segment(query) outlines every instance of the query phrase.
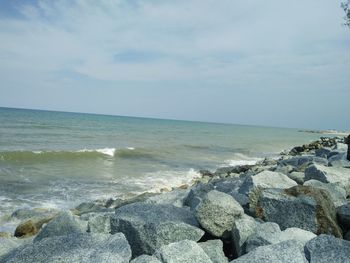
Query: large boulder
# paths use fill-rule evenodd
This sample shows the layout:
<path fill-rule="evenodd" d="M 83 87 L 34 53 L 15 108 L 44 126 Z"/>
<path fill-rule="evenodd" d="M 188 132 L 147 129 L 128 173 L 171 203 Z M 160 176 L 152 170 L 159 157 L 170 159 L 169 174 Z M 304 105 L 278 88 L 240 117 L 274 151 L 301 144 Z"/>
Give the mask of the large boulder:
<path fill-rule="evenodd" d="M 209 240 L 205 242 L 198 243 L 198 244 L 204 251 L 209 257 L 212 261 L 214 263 L 226 263 L 229 261 L 228 260 L 225 255 L 223 249 L 223 243 L 221 240 L 217 239 L 215 240 Z"/>
<path fill-rule="evenodd" d="M 350 169 L 341 167 L 327 167 L 322 165 L 316 164 L 311 164 L 305 171 L 305 181 L 307 181 L 313 179 L 318 180 L 324 183 L 334 183 L 339 185 L 345 189 L 347 193 L 347 195 L 350 195 Z"/>
<path fill-rule="evenodd" d="M 144 202 L 149 203 L 156 204 L 173 205 L 179 207 L 183 207 L 184 205 L 184 201 L 188 195 L 190 190 L 188 189 L 174 189 L 172 191 L 158 195 L 153 196 L 149 198 Z"/>
<path fill-rule="evenodd" d="M 52 219 L 48 224 L 43 227 L 36 237 L 35 236 L 34 242 L 38 242 L 44 238 L 55 236 L 61 236 L 75 233 L 77 234 L 86 232 L 86 226 L 82 224 L 78 217 L 73 215 L 70 211 L 63 211 L 65 212 L 61 212 Z"/>
<path fill-rule="evenodd" d="M 339 239 L 329 235 L 321 235 L 309 241 L 305 246 L 305 254 L 310 263 L 330 263 L 328 262 L 336 263 L 340 263 L 349 262 L 350 256 L 350 241 L 342 240 L 344 239 Z"/>
<path fill-rule="evenodd" d="M 171 205 L 160 205 L 144 203 L 135 203 L 126 205 L 117 209 L 114 216 L 111 217 L 111 234 L 119 232 L 124 233 L 131 246 L 134 257 L 144 254 L 154 254 L 155 250 L 164 245 L 186 239 L 197 241 L 204 235 L 204 231 L 198 228 L 199 224 L 191 211 L 183 208 L 179 208 Z"/>
<path fill-rule="evenodd" d="M 183 240 L 183 241 L 172 243 L 162 247 L 156 251 L 155 255 L 161 262 L 166 263 L 213 263 L 209 257 L 204 251 L 196 242 L 187 240 Z"/>
<path fill-rule="evenodd" d="M 81 216 L 82 220 L 86 218 L 88 223 L 87 226 L 87 231 L 91 233 L 104 233 L 106 234 L 111 232 L 111 224 L 110 219 L 113 214 L 114 216 L 114 213 L 110 212 L 105 212 L 101 213 L 88 213 Z"/>
<path fill-rule="evenodd" d="M 297 183 L 286 175 L 278 172 L 267 171 L 263 171 L 256 175 L 247 177 L 241 187 L 239 192 L 248 196 L 249 196 L 249 212 L 253 215 L 255 215 L 255 209 L 261 190 L 268 188 L 273 188 L 284 189 L 292 187 L 297 185 Z"/>
<path fill-rule="evenodd" d="M 307 186 L 309 186 L 325 190 L 329 193 L 332 199 L 335 206 L 336 207 L 338 207 L 346 203 L 346 197 L 347 195 L 345 189 L 335 183 L 323 183 L 317 180 L 312 179 L 307 181 L 302 185 Z"/>
<path fill-rule="evenodd" d="M 279 242 L 279 237 L 281 233 L 281 230 L 278 224 L 271 222 L 267 222 L 262 224 L 257 225 L 257 226 L 253 234 L 248 237 L 246 243 L 246 251 L 244 252 L 248 253 L 258 247 L 277 243 Z"/>
<path fill-rule="evenodd" d="M 206 194 L 212 190 L 214 190 L 214 186 L 212 184 L 208 184 L 198 183 L 197 184 L 193 186 L 184 201 L 184 205 L 185 205 L 191 208 L 191 210 L 194 210 L 199 203 L 200 203 L 202 199 Z"/>
<path fill-rule="evenodd" d="M 105 262 L 126 263 L 130 261 L 131 255 L 131 249 L 124 235 L 120 233 L 114 235 L 96 234 L 74 234 L 63 236 L 55 236 L 46 238 L 32 244 L 26 245 L 13 250 L 0 259 L 0 262 L 13 263 L 25 263 L 30 262 L 43 263 L 52 262 L 59 263 L 57 262 L 74 263 L 78 262 L 85 263 Z"/>
<path fill-rule="evenodd" d="M 295 240 L 299 242 L 304 245 L 310 240 L 316 237 L 317 236 L 313 233 L 309 231 L 304 230 L 299 228 L 291 227 L 293 228 L 288 228 L 283 231 L 279 234 L 279 242 L 289 240 Z"/>
<path fill-rule="evenodd" d="M 297 227 L 318 234 L 326 233 L 334 235 L 338 237 L 342 237 L 342 232 L 337 223 L 336 216 L 336 210 L 331 197 L 327 192 L 321 189 L 305 186 L 297 186 L 289 189 L 282 190 L 280 189 L 267 189 L 261 192 L 256 209 L 256 215 L 265 221 L 271 222 L 275 222 L 280 226 L 282 230 L 292 227 Z"/>
<path fill-rule="evenodd" d="M 307 259 L 306 259 L 302 249 L 302 245 L 298 242 L 294 240 L 284 241 L 276 244 L 268 245 L 259 247 L 249 253 L 238 258 L 229 263 L 287 263 L 285 262 L 292 263 L 308 263 Z"/>
<path fill-rule="evenodd" d="M 305 155 L 301 156 L 297 156 L 281 160 L 277 163 L 280 165 L 290 165 L 294 167 L 298 170 L 300 170 L 300 167 L 304 166 L 309 163 L 312 162 L 323 164 L 327 165 L 328 163 L 327 159 L 325 158 L 320 157 L 311 155 Z"/>
<path fill-rule="evenodd" d="M 148 255 L 142 255 L 136 258 L 129 262 L 132 263 L 161 263 L 161 261 L 159 261 L 156 257 Z"/>
<path fill-rule="evenodd" d="M 233 250 L 236 257 L 238 257 L 246 253 L 246 242 L 249 237 L 250 236 L 254 233 L 258 224 L 255 219 L 249 216 L 244 214 L 240 219 L 235 220 L 234 225 L 232 231 L 232 238 Z"/>
<path fill-rule="evenodd" d="M 234 223 L 236 219 L 240 218 L 244 213 L 244 211 L 240 204 L 229 195 L 219 191 L 213 190 L 208 193 L 204 196 L 202 200 L 195 210 L 195 215 L 197 219 L 200 224 L 207 232 L 216 237 L 229 237 Z"/>
<path fill-rule="evenodd" d="M 20 238 L 22 239 L 11 237 L 0 237 L 0 258 L 12 250 L 22 245 L 31 243 L 33 238 Z"/>

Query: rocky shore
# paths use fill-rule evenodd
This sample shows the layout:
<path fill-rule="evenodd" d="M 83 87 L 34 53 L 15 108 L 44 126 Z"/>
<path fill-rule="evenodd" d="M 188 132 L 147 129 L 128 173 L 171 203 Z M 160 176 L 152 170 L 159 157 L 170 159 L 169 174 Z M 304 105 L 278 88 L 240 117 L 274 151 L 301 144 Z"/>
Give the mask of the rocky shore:
<path fill-rule="evenodd" d="M 15 211 L 12 217 L 22 221 L 14 233 L 0 233 L 0 262 L 121 262 L 144 263 L 208 262 L 221 263 L 228 262 L 237 263 L 244 262 L 265 263 L 286 262 L 335 263 L 350 262 L 350 162 L 346 160 L 347 145 L 341 137 L 323 138 L 307 145 L 298 146 L 281 154 L 279 159 L 265 159 L 257 164 L 221 168 L 214 171 L 201 171 L 202 177 L 192 185 L 184 185 L 162 194 L 145 193 L 126 200 L 118 199 L 101 200 L 82 204 L 68 211 L 56 211 L 41 209 L 24 209 Z"/>

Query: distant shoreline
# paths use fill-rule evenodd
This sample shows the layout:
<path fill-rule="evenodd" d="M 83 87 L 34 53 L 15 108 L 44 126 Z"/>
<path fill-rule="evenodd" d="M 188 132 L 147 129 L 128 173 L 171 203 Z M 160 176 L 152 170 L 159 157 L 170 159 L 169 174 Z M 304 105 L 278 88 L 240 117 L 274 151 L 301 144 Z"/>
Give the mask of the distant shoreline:
<path fill-rule="evenodd" d="M 346 136 L 350 134 L 350 131 L 345 131 L 329 130 L 298 130 L 298 132 L 313 133 L 319 134 L 332 135 L 342 136 Z"/>

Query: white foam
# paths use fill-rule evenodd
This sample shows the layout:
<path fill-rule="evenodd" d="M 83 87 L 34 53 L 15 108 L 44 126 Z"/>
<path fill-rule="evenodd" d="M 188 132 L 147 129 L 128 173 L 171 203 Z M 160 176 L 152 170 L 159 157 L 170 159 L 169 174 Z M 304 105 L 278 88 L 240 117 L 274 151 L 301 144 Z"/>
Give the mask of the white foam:
<path fill-rule="evenodd" d="M 222 166 L 226 166 L 227 165 L 231 166 L 246 165 L 254 165 L 258 162 L 264 159 L 260 158 L 254 157 L 250 157 L 243 154 L 237 153 L 234 154 L 234 159 L 232 159 L 226 160 Z"/>
<path fill-rule="evenodd" d="M 126 147 L 126 149 L 131 150 L 135 150 L 135 148 L 133 147 Z"/>
<path fill-rule="evenodd" d="M 100 149 L 84 149 L 76 151 L 78 152 L 98 152 L 103 154 L 106 155 L 113 157 L 115 153 L 116 149 L 114 148 L 102 148 Z"/>

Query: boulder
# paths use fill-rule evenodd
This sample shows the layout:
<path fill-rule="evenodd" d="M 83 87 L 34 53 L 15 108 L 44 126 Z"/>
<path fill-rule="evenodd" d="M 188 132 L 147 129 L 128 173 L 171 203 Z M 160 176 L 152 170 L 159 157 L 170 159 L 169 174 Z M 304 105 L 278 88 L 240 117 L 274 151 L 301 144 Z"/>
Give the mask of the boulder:
<path fill-rule="evenodd" d="M 309 241 L 305 246 L 305 254 L 310 263 L 330 263 L 328 262 L 336 263 L 340 263 L 349 262 L 350 256 L 350 241 L 345 240 L 341 239 L 328 235 L 321 235 Z"/>
<path fill-rule="evenodd" d="M 298 170 L 302 171 L 302 169 L 301 168 L 311 162 L 327 165 L 328 164 L 328 160 L 325 158 L 318 157 L 313 155 L 304 155 L 302 156 L 297 156 L 285 159 L 280 160 L 278 163 L 280 165 L 290 165 L 294 167 Z"/>
<path fill-rule="evenodd" d="M 287 263 L 285 262 L 292 263 L 308 263 L 302 250 L 302 245 L 294 240 L 289 240 L 275 244 L 264 246 L 259 247 L 249 253 L 238 258 L 229 263 Z"/>
<path fill-rule="evenodd" d="M 12 250 L 20 246 L 26 244 L 30 244 L 28 243 L 32 242 L 32 238 L 18 239 L 19 238 L 9 237 L 11 238 L 0 237 L 0 258 Z"/>
<path fill-rule="evenodd" d="M 98 201 L 94 202 L 86 202 L 82 203 L 73 209 L 72 212 L 76 215 L 81 215 L 86 213 L 97 212 L 106 212 L 111 211 L 111 210 L 105 207 L 103 203 L 101 203 Z"/>
<path fill-rule="evenodd" d="M 55 236 L 61 236 L 76 233 L 82 233 L 86 232 L 86 228 L 78 218 L 78 217 L 73 215 L 70 211 L 65 211 L 61 212 L 52 219 L 48 224 L 43 227 L 36 237 L 35 236 L 34 242 L 38 242 L 44 238 Z"/>
<path fill-rule="evenodd" d="M 57 262 L 74 263 L 78 262 L 85 263 L 105 262 L 126 263 L 130 261 L 131 255 L 130 247 L 124 235 L 120 233 L 114 235 L 96 234 L 86 234 L 72 234 L 64 236 L 55 236 L 46 238 L 34 243 L 23 246 L 11 251 L 11 252 L 0 258 L 0 262 L 15 263 L 23 263 L 32 262 L 41 263 L 52 262 L 59 263 Z"/>
<path fill-rule="evenodd" d="M 212 184 L 208 184 L 198 183 L 192 187 L 188 195 L 185 199 L 183 204 L 191 208 L 191 210 L 194 210 L 199 203 L 200 203 L 202 199 L 209 191 L 214 190 L 214 186 Z"/>
<path fill-rule="evenodd" d="M 281 240 L 279 240 L 280 233 L 281 235 L 281 230 L 278 224 L 270 222 L 266 222 L 268 223 L 258 224 L 253 234 L 248 237 L 246 243 L 246 251 L 244 252 L 248 253 L 258 247 L 277 243 Z"/>
<path fill-rule="evenodd" d="M 229 195 L 215 190 L 212 190 L 205 195 L 200 203 L 195 210 L 195 215 L 197 219 L 200 224 L 207 232 L 216 237 L 229 237 L 234 223 L 236 219 L 240 218 L 244 213 L 244 211 L 241 205 Z"/>
<path fill-rule="evenodd" d="M 185 198 L 188 196 L 190 190 L 184 189 L 174 189 L 172 191 L 158 195 L 153 196 L 149 198 L 144 202 L 149 203 L 156 204 L 173 205 L 179 207 L 183 207 Z"/>
<path fill-rule="evenodd" d="M 14 236 L 17 237 L 25 238 L 29 237 L 34 236 L 39 232 L 43 225 L 49 222 L 52 218 L 50 216 L 49 218 L 41 219 L 36 219 L 34 218 L 24 222 L 17 226 L 15 230 Z"/>
<path fill-rule="evenodd" d="M 166 263 L 212 263 L 212 262 L 208 255 L 204 251 L 196 242 L 187 240 L 183 240 L 175 243 L 172 243 L 162 247 L 156 251 L 155 255 L 161 262 Z"/>
<path fill-rule="evenodd" d="M 232 231 L 232 238 L 233 250 L 236 257 L 238 257 L 246 253 L 246 242 L 249 237 L 250 236 L 254 233 L 258 224 L 255 219 L 249 216 L 244 214 L 240 219 L 235 220 L 234 225 Z"/>
<path fill-rule="evenodd" d="M 327 159 L 329 154 L 330 154 L 332 150 L 329 148 L 322 148 L 315 150 L 315 155 L 318 157 L 325 158 Z"/>
<path fill-rule="evenodd" d="M 350 231 L 350 203 L 347 203 L 337 208 L 337 215 L 339 224 L 340 224 L 345 231 L 346 233 L 349 229 Z"/>
<path fill-rule="evenodd" d="M 256 210 L 256 215 L 265 221 L 274 222 L 280 226 L 282 230 L 292 227 L 297 227 L 318 234 L 326 233 L 341 237 L 343 233 L 337 224 L 336 217 L 336 211 L 331 197 L 328 192 L 321 189 L 315 188 L 308 186 L 297 186 L 284 190 L 280 189 L 267 189 L 261 192 Z"/>
<path fill-rule="evenodd" d="M 228 261 L 223 251 L 223 243 L 221 240 L 217 239 L 215 240 L 209 240 L 205 242 L 198 243 L 198 244 L 204 251 L 209 257 L 212 261 L 214 263 L 227 263 Z"/>
<path fill-rule="evenodd" d="M 191 211 L 183 208 L 179 208 L 171 205 L 161 205 L 145 203 L 135 203 L 126 205 L 117 209 L 115 213 L 111 218 L 111 234 L 119 232 L 124 233 L 131 246 L 134 257 L 144 254 L 153 254 L 155 250 L 164 245 L 186 239 L 197 241 L 204 235 L 204 232 L 198 228 L 199 224 Z"/>
<path fill-rule="evenodd" d="M 271 188 L 275 188 L 284 189 L 292 187 L 297 185 L 297 183 L 284 174 L 277 172 L 268 171 L 264 171 L 260 173 L 253 176 L 250 176 L 246 178 L 239 191 L 241 193 L 249 196 L 249 210 L 250 214 L 255 215 L 255 210 L 259 195 L 262 189 Z"/>
<path fill-rule="evenodd" d="M 313 179 L 318 180 L 324 183 L 334 183 L 339 185 L 345 189 L 348 196 L 350 193 L 350 169 L 341 167 L 327 167 L 322 165 L 316 164 L 311 164 L 305 171 L 305 181 L 307 181 Z"/>
<path fill-rule="evenodd" d="M 303 172 L 291 172 L 291 173 L 287 175 L 290 179 L 294 180 L 297 184 L 302 185 L 303 185 L 303 184 L 305 180 L 305 173 Z"/>
<path fill-rule="evenodd" d="M 136 258 L 129 262 L 132 263 L 161 263 L 161 261 L 159 261 L 156 257 L 148 255 L 142 255 Z"/>
<path fill-rule="evenodd" d="M 323 183 L 317 180 L 311 179 L 313 180 L 309 180 L 304 183 L 304 186 L 310 186 L 316 188 L 322 189 L 328 192 L 330 195 L 335 206 L 336 207 L 338 207 L 346 203 L 346 191 L 342 187 L 337 184 L 331 183 Z"/>
<path fill-rule="evenodd" d="M 85 215 L 88 215 L 87 222 L 87 231 L 91 233 L 104 233 L 106 234 L 111 232 L 111 221 L 110 219 L 113 214 L 114 216 L 114 213 L 110 212 L 106 212 L 102 213 L 90 213 L 83 215 L 83 220 Z"/>
<path fill-rule="evenodd" d="M 310 240 L 316 237 L 317 236 L 313 233 L 309 231 L 304 230 L 299 228 L 291 227 L 293 228 L 288 228 L 281 232 L 278 237 L 279 241 L 280 242 L 288 240 L 295 240 L 304 245 Z"/>

